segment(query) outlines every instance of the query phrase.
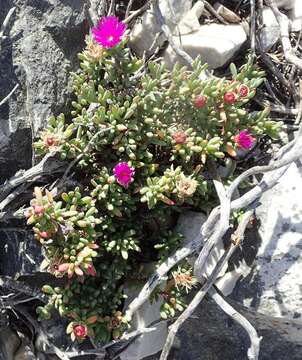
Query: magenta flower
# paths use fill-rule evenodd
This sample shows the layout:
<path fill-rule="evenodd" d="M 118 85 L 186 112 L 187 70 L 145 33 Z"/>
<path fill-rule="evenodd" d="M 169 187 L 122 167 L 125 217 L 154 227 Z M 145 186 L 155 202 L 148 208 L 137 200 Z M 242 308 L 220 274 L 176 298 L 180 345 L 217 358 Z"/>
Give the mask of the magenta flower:
<path fill-rule="evenodd" d="M 117 17 L 112 16 L 104 17 L 99 21 L 97 26 L 92 28 L 92 32 L 95 40 L 105 48 L 111 48 L 117 45 L 121 40 L 124 33 L 126 29 L 126 25 L 122 22 L 120 22 Z"/>
<path fill-rule="evenodd" d="M 242 131 L 234 137 L 235 143 L 240 147 L 244 149 L 250 149 L 253 145 L 255 141 L 255 140 L 249 132 L 248 130 L 244 130 Z"/>
<path fill-rule="evenodd" d="M 134 168 L 130 167 L 129 166 L 126 162 L 120 162 L 122 163 L 118 163 L 113 169 L 113 172 L 116 179 L 119 184 L 126 188 L 128 187 L 130 183 L 134 180 L 133 177 L 135 173 L 135 172 Z"/>

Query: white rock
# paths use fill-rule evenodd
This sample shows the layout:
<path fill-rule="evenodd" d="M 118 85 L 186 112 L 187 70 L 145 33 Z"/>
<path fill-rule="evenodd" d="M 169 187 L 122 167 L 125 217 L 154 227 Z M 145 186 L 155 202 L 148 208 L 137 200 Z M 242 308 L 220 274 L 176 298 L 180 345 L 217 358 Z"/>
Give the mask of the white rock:
<path fill-rule="evenodd" d="M 156 36 L 161 31 L 161 27 L 157 22 L 156 18 L 154 14 L 154 9 L 152 6 L 151 9 L 145 12 L 140 21 L 134 27 L 131 33 L 130 38 L 130 45 L 133 49 L 139 56 L 143 55 L 144 51 L 148 52 L 150 50 Z M 159 4 L 166 23 L 172 31 L 173 31 L 180 20 L 192 7 L 192 0 L 170 0 L 171 8 L 169 5 L 169 1 L 165 0 L 161 0 Z M 162 45 L 166 38 L 162 35 L 156 40 L 156 45 L 158 46 Z"/>
<path fill-rule="evenodd" d="M 263 12 L 263 27 L 260 33 L 260 43 L 263 50 L 266 51 L 270 49 L 278 40 L 280 36 L 280 28 L 276 18 L 272 10 L 268 7 L 264 7 Z"/>
<path fill-rule="evenodd" d="M 289 17 L 291 21 L 291 31 L 301 31 L 302 29 L 302 1 L 300 0 L 301 1 L 296 1 L 294 6 L 289 12 Z"/>
<path fill-rule="evenodd" d="M 124 352 L 120 356 L 120 360 L 139 360 L 151 355 L 155 354 L 162 350 L 167 336 L 167 322 L 162 321 L 151 327 L 156 329 L 154 331 L 144 334 L 130 344 Z M 160 320 L 160 307 L 163 301 L 159 300 L 154 302 L 146 301 L 133 316 L 132 323 L 133 330 L 149 327 L 152 322 Z M 129 304 L 137 295 L 140 289 L 130 287 L 126 287 L 125 292 L 128 296 L 125 306 L 126 309 Z"/>
<path fill-rule="evenodd" d="M 258 275 L 261 285 L 262 294 L 260 294 L 258 311 L 273 316 L 301 320 L 302 312 L 301 280 L 302 262 L 302 205 L 301 201 L 302 195 L 302 166 L 299 162 L 299 166 L 292 164 L 282 178 L 277 186 L 263 195 L 261 199 L 261 205 L 257 212 L 257 216 L 261 221 L 260 233 L 262 240 L 257 259 Z"/>
<path fill-rule="evenodd" d="M 200 26 L 199 30 L 193 33 L 181 36 L 181 42 L 178 36 L 174 36 L 175 43 L 179 45 L 181 44 L 183 49 L 193 58 L 196 58 L 199 54 L 203 62 L 207 62 L 211 70 L 222 66 L 229 62 L 247 39 L 247 35 L 242 25 L 222 25 L 212 23 L 214 24 L 204 25 Z M 168 68 L 172 68 L 176 62 L 186 65 L 185 61 L 175 53 L 171 46 L 169 45 L 164 54 L 164 60 L 168 67 Z"/>
<path fill-rule="evenodd" d="M 178 222 L 177 230 L 184 235 L 184 245 L 185 245 L 192 240 L 199 236 L 201 225 L 205 222 L 206 218 L 205 214 L 189 211 L 180 215 Z M 223 241 L 220 241 L 217 245 L 214 251 L 212 251 L 212 255 L 208 258 L 205 269 L 205 275 L 209 276 L 212 272 L 218 261 L 224 252 L 224 248 Z M 226 264 L 220 272 L 219 277 L 223 276 L 225 274 L 228 265 Z M 191 260 L 192 266 L 194 263 L 194 259 Z"/>
<path fill-rule="evenodd" d="M 296 3 L 297 3 L 301 0 L 275 0 L 276 5 L 280 8 L 283 8 L 289 10 L 287 9 L 291 9 L 295 7 Z"/>

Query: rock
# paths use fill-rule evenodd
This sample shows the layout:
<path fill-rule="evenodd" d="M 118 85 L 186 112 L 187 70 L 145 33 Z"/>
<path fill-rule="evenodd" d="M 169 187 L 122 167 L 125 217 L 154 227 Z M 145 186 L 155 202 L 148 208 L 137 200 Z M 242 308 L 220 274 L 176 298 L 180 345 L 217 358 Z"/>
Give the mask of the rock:
<path fill-rule="evenodd" d="M 247 39 L 246 31 L 242 25 L 225 25 L 213 24 L 200 26 L 199 20 L 204 8 L 204 3 L 198 0 L 191 10 L 190 1 L 184 2 L 172 2 L 174 7 L 174 12 L 179 14 L 175 21 L 171 21 L 173 12 L 169 12 L 165 6 L 161 9 L 166 22 L 174 36 L 173 37 L 175 43 L 180 46 L 193 58 L 200 55 L 202 60 L 208 63 L 211 70 L 223 66 L 229 62 L 242 45 Z M 145 52 L 154 51 L 155 47 L 163 44 L 165 40 L 164 36 L 155 37 L 160 31 L 160 27 L 156 20 L 152 10 L 144 14 L 141 23 L 136 24 L 131 34 L 130 41 L 130 45 L 137 54 L 141 55 Z M 176 54 L 169 44 L 163 55 L 164 62 L 170 70 L 176 62 L 188 65 L 183 58 Z M 176 12 L 176 4 L 183 7 Z M 166 4 L 162 0 L 161 5 Z M 156 39 L 156 46 L 153 44 Z"/>
<path fill-rule="evenodd" d="M 301 31 L 302 29 L 302 2 L 300 1 L 295 1 L 294 7 L 289 11 L 289 17 L 291 20 L 291 31 Z"/>
<path fill-rule="evenodd" d="M 1 42 L 0 61 L 0 101 L 19 83 L 18 88 L 12 96 L 0 109 L 0 182 L 12 175 L 20 168 L 29 168 L 32 163 L 32 138 L 45 123 L 51 114 L 58 114 L 66 109 L 69 101 L 71 92 L 69 71 L 77 68 L 77 52 L 83 47 L 85 34 L 88 30 L 88 24 L 85 19 L 85 3 L 80 0 L 45 0 L 41 1 L 23 0 L 1 0 L 0 15 L 0 25 L 11 7 L 16 6 L 15 12 L 10 21 L 6 33 L 7 37 Z"/>
<path fill-rule="evenodd" d="M 260 36 L 260 42 L 261 46 L 264 51 L 268 51 L 278 40 L 280 36 L 280 28 L 276 18 L 272 10 L 268 7 L 264 7 L 263 12 L 263 28 L 261 29 Z"/>
<path fill-rule="evenodd" d="M 280 8 L 283 8 L 289 10 L 287 9 L 291 9 L 295 7 L 296 3 L 300 2 L 298 1 L 300 0 L 275 0 L 276 5 Z"/>
<path fill-rule="evenodd" d="M 21 342 L 17 334 L 8 327 L 1 327 L 0 330 L 0 360 L 14 360 L 14 355 L 17 351 L 21 343 Z"/>
<path fill-rule="evenodd" d="M 124 352 L 120 356 L 120 360 L 138 360 L 157 353 L 162 350 L 167 334 L 167 323 L 163 321 L 151 327 L 157 328 L 155 331 L 145 334 L 130 344 Z M 160 320 L 160 308 L 162 304 L 162 300 L 151 302 L 148 301 L 143 304 L 139 310 L 135 313 L 132 322 L 133 330 L 136 329 L 148 327 L 154 322 Z M 127 308 L 128 304 L 132 301 L 141 289 L 126 287 L 126 292 L 129 296 L 124 307 Z"/>
<path fill-rule="evenodd" d="M 34 238 L 32 232 L 30 231 L 14 228 L 0 229 L 0 275 L 9 276 L 17 278 L 20 276 L 33 274 L 39 271 L 39 267 L 43 258 L 41 254 L 41 247 Z"/>
<path fill-rule="evenodd" d="M 208 63 L 210 69 L 215 69 L 223 66 L 227 64 L 241 47 L 247 39 L 247 34 L 242 25 L 222 25 L 213 23 L 208 25 L 201 25 L 198 31 L 193 32 L 193 33 L 181 36 L 181 44 L 183 49 L 193 58 L 200 56 L 203 62 Z M 178 62 L 186 65 L 183 59 L 176 54 L 170 45 L 169 45 L 164 54 L 164 60 L 168 67 L 168 68 L 172 68 L 175 63 Z M 173 36 L 174 40 L 177 45 L 180 45 L 180 41 L 178 36 Z"/>
<path fill-rule="evenodd" d="M 144 51 L 148 52 L 151 48 L 155 39 L 157 34 L 161 32 L 161 27 L 157 22 L 156 18 L 154 14 L 154 9 L 152 6 L 150 10 L 146 11 L 139 22 L 137 22 L 131 33 L 129 45 L 139 56 L 143 55 Z M 169 5 L 169 1 L 165 0 L 161 0 L 159 3 L 161 11 L 169 28 L 173 31 L 180 20 L 183 16 L 185 14 L 191 9 L 192 5 L 192 0 L 187 0 L 183 1 L 173 0 L 170 1 L 171 7 Z M 165 36 L 159 36 L 153 49 L 154 50 L 157 46 L 161 46 L 165 40 Z"/>
<path fill-rule="evenodd" d="M 276 318 L 281 318 L 289 322 L 293 321 L 302 325 L 301 273 L 302 255 L 302 206 L 300 200 L 302 193 L 302 184 L 301 161 L 296 164 L 292 164 L 275 187 L 264 194 L 260 200 L 260 205 L 257 209 L 257 218 L 262 222 L 259 231 L 262 241 L 256 258 L 255 267 L 249 277 L 237 285 L 234 299 L 242 302 L 242 304 L 262 314 Z M 302 345 L 302 332 L 297 337 Z"/>

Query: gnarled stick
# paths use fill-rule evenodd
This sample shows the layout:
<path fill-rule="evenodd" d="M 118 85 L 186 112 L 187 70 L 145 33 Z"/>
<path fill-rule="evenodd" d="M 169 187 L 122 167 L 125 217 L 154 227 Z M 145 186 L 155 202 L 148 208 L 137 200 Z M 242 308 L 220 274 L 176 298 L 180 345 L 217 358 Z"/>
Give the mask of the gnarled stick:
<path fill-rule="evenodd" d="M 252 325 L 249 321 L 231 306 L 213 287 L 209 289 L 209 294 L 219 307 L 236 322 L 244 328 L 248 334 L 251 342 L 251 346 L 248 350 L 247 355 L 249 360 L 258 360 L 260 348 L 260 342 L 262 338 L 258 336 L 256 329 Z"/>

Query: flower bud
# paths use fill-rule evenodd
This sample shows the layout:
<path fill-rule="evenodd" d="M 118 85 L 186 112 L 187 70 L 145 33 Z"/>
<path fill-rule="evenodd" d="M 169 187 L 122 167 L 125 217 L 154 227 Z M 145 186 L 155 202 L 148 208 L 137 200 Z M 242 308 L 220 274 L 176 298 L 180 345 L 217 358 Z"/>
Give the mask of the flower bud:
<path fill-rule="evenodd" d="M 76 324 L 74 325 L 73 326 L 73 333 L 76 338 L 82 340 L 87 336 L 88 332 L 87 326 L 83 324 Z"/>
<path fill-rule="evenodd" d="M 36 205 L 32 208 L 34 208 L 34 213 L 37 215 L 42 215 L 45 211 L 45 210 L 44 206 L 40 205 Z"/>
<path fill-rule="evenodd" d="M 226 92 L 224 95 L 224 103 L 231 105 L 235 103 L 236 101 L 236 96 L 234 92 Z"/>
<path fill-rule="evenodd" d="M 176 132 L 172 134 L 172 137 L 176 143 L 177 144 L 182 144 L 186 143 L 187 137 L 186 133 L 185 132 L 180 130 L 181 131 L 176 131 Z"/>
<path fill-rule="evenodd" d="M 203 95 L 197 95 L 194 100 L 194 106 L 199 109 L 204 107 L 206 105 L 207 101 L 207 97 L 206 97 Z"/>

